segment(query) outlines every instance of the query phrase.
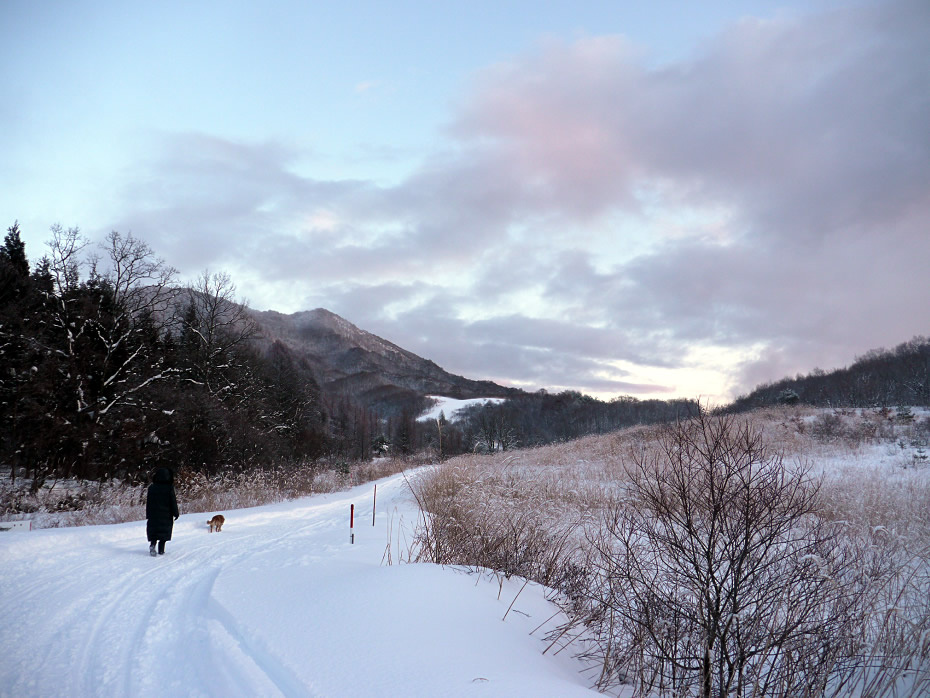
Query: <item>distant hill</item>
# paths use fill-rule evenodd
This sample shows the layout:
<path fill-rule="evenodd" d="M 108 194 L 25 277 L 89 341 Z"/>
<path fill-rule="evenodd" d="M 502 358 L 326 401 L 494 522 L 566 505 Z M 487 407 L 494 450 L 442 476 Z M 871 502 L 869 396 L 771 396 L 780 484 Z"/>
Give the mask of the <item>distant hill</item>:
<path fill-rule="evenodd" d="M 522 393 L 517 389 L 504 387 L 490 381 L 470 379 L 447 372 L 436 364 L 356 326 L 342 317 L 323 308 L 286 315 L 275 311 L 249 311 L 260 327 L 259 345 L 269 347 L 275 342 L 281 342 L 302 363 L 310 368 L 324 393 L 330 396 L 346 396 L 358 404 L 380 409 L 387 413 L 397 413 L 404 408 L 418 410 L 428 405 L 425 395 L 440 395 L 460 399 L 513 396 Z"/>
<path fill-rule="evenodd" d="M 904 405 L 913 406 L 930 406 L 930 339 L 918 336 L 890 350 L 875 349 L 858 358 L 851 366 L 828 371 L 817 369 L 808 374 L 761 385 L 748 394 L 738 398 L 722 411 L 740 412 L 778 404 L 802 404 L 825 407 L 875 407 Z"/>

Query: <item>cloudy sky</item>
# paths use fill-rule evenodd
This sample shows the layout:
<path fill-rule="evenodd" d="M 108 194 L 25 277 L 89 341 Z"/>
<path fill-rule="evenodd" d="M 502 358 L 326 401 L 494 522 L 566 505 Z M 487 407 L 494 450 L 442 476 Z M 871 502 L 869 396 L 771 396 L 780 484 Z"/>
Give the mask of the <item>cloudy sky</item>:
<path fill-rule="evenodd" d="M 694 397 L 718 403 L 783 376 L 847 365 L 860 354 L 930 333 L 930 4 L 925 0 L 875 2 L 795 1 L 669 2 L 495 0 L 391 2 L 116 2 L 5 0 L 0 6 L 0 210 L 2 229 L 19 220 L 32 261 L 42 256 L 50 225 L 77 226 L 94 241 L 113 229 L 142 238 L 189 280 L 205 269 L 229 272 L 249 306 L 289 313 L 321 306 L 456 373 L 531 389 L 575 389 L 600 396 Z"/>

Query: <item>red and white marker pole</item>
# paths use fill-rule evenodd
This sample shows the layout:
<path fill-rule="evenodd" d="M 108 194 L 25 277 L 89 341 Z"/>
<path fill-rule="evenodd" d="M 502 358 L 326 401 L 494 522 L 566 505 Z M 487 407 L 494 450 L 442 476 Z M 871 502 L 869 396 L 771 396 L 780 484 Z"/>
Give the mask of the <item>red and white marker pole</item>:
<path fill-rule="evenodd" d="M 354 504 L 350 504 L 350 544 L 354 544 Z"/>

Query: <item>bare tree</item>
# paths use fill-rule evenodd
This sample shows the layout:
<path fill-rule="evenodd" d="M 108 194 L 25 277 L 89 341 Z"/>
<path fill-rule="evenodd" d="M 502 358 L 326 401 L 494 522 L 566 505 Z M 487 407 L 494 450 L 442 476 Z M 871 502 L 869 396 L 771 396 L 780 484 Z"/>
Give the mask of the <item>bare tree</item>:
<path fill-rule="evenodd" d="M 159 335 L 164 331 L 168 306 L 177 291 L 175 284 L 177 270 L 167 264 L 142 240 L 112 231 L 101 245 L 109 266 L 99 278 L 99 284 L 111 297 L 111 307 L 107 308 L 105 321 L 97 317 L 95 333 L 104 354 L 102 365 L 104 396 L 99 407 L 99 414 L 106 414 L 114 405 L 138 400 L 138 393 L 152 383 L 172 376 L 176 370 L 166 367 L 162 352 L 152 351 L 152 333 Z M 93 264 L 92 277 L 97 275 L 98 259 Z"/>
<path fill-rule="evenodd" d="M 482 410 L 477 411 L 472 421 L 476 431 L 475 450 L 482 449 L 490 453 L 496 450 L 498 439 L 498 423 L 491 409 L 486 408 Z"/>
<path fill-rule="evenodd" d="M 48 268 L 52 281 L 52 289 L 48 303 L 52 307 L 51 318 L 53 327 L 65 338 L 66 355 L 74 356 L 76 337 L 84 328 L 77 328 L 72 320 L 74 300 L 73 296 L 79 287 L 81 261 L 79 255 L 89 243 L 81 234 L 79 228 L 75 227 L 64 230 L 60 224 L 54 224 L 50 230 L 52 237 L 46 244 L 49 249 Z"/>
<path fill-rule="evenodd" d="M 633 453 L 632 476 L 623 500 L 611 510 L 600 533 L 593 538 L 594 612 L 599 627 L 605 684 L 637 675 L 642 694 L 718 696 L 820 695 L 824 691 L 830 668 L 850 649 L 843 643 L 862 596 L 855 584 L 841 584 L 854 559 L 836 544 L 831 528 L 816 517 L 819 484 L 803 466 L 788 467 L 778 454 L 770 452 L 749 422 L 701 417 L 666 428 L 657 450 Z"/>
<path fill-rule="evenodd" d="M 98 272 L 99 259 L 90 259 L 91 279 L 83 289 L 84 294 L 98 297 L 92 304 L 81 298 L 82 307 L 80 313 L 69 312 L 69 305 L 77 301 L 81 263 L 77 256 L 87 245 L 76 227 L 63 231 L 60 226 L 52 226 L 53 238 L 48 244 L 52 253 L 51 266 L 57 294 L 57 311 L 53 314 L 62 333 L 67 338 L 68 356 L 76 357 L 76 342 L 85 338 L 101 356 L 95 367 L 96 375 L 82 375 L 82 371 L 75 371 L 78 412 L 88 411 L 97 421 L 118 404 L 138 401 L 140 391 L 152 383 L 167 377 L 172 373 L 163 368 L 163 356 L 151 351 L 151 338 L 148 333 L 161 331 L 154 321 L 156 314 L 163 319 L 177 271 L 155 256 L 148 244 L 129 235 L 111 232 L 101 245 L 110 267 L 102 276 Z M 92 390 L 85 385 L 89 382 L 98 387 Z"/>
<path fill-rule="evenodd" d="M 124 235 L 112 230 L 101 245 L 109 261 L 109 267 L 102 276 L 111 286 L 116 306 L 134 316 L 141 314 L 159 315 L 163 318 L 171 302 L 177 293 L 176 284 L 177 270 L 155 254 L 148 244 L 130 234 Z"/>
<path fill-rule="evenodd" d="M 258 326 L 244 304 L 236 301 L 235 296 L 236 288 L 227 272 L 211 273 L 205 270 L 189 289 L 188 304 L 181 322 L 186 342 L 193 355 L 190 380 L 204 386 L 213 395 L 225 400 L 236 393 L 233 374 L 240 364 L 237 360 L 237 354 L 258 332 Z"/>
<path fill-rule="evenodd" d="M 78 287 L 80 279 L 80 269 L 82 262 L 79 256 L 89 243 L 77 227 L 65 229 L 59 224 L 54 224 L 50 230 L 52 237 L 46 244 L 49 249 L 50 270 L 54 281 L 56 295 L 61 298 Z"/>
<path fill-rule="evenodd" d="M 481 407 L 472 408 L 468 415 L 469 426 L 473 433 L 474 449 L 490 452 L 512 450 L 518 446 L 519 440 L 510 411 L 502 405 L 485 404 Z"/>

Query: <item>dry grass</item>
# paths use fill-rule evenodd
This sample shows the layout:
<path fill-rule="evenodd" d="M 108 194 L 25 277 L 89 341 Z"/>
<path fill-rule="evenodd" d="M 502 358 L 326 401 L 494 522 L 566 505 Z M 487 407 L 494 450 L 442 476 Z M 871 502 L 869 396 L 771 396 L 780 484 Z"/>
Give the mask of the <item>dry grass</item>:
<path fill-rule="evenodd" d="M 804 463 L 823 478 L 822 517 L 832 521 L 846 521 L 861 531 L 881 525 L 907 537 L 914 547 L 930 541 L 930 469 L 915 459 L 930 422 L 895 423 L 894 415 L 872 410 L 825 411 L 802 407 L 780 407 L 753 412 L 752 420 L 762 431 L 766 445 L 784 456 L 785 463 Z M 660 427 L 638 427 L 606 435 L 595 435 L 569 442 L 530 449 L 490 454 L 466 454 L 449 460 L 429 472 L 415 485 L 423 509 L 428 512 L 457 511 L 461 527 L 469 528 L 465 512 L 512 510 L 523 516 L 563 527 L 574 527 L 597 518 L 622 496 L 632 453 L 655 450 Z"/>
<path fill-rule="evenodd" d="M 860 528 L 883 526 L 909 537 L 915 546 L 930 541 L 930 466 L 920 459 L 920 452 L 930 433 L 930 418 L 899 424 L 892 413 L 873 410 L 818 410 L 802 407 L 780 407 L 754 412 L 751 421 L 761 429 L 766 445 L 782 455 L 786 463 L 804 463 L 823 478 L 822 516 L 831 521 L 845 521 Z M 433 512 L 448 508 L 451 502 L 465 510 L 487 508 L 489 499 L 502 508 L 537 509 L 540 517 L 566 525 L 576 525 L 597 516 L 621 496 L 633 452 L 648 452 L 656 446 L 659 427 L 639 427 L 610 434 L 591 436 L 570 442 L 505 453 L 461 455 L 435 468 L 416 485 L 425 511 Z"/>
<path fill-rule="evenodd" d="M 927 451 L 930 419 L 899 420 L 893 411 L 861 410 L 817 410 L 800 407 L 786 407 L 753 412 L 751 420 L 762 432 L 766 446 L 781 454 L 787 464 L 802 464 L 822 480 L 818 512 L 823 521 L 837 524 L 837 543 L 861 557 L 863 578 L 869 578 L 871 606 L 863 610 L 859 654 L 831 679 L 835 696 L 853 685 L 861 695 L 918 695 L 930 685 L 930 578 L 927 562 L 930 545 L 930 471 L 922 454 Z M 417 541 L 420 559 L 485 568 L 526 576 L 556 589 L 570 614 L 578 604 L 577 595 L 592 572 L 585 568 L 586 542 L 596 536 L 604 514 L 623 497 L 634 453 L 649 457 L 657 447 L 658 427 L 632 429 L 524 451 L 460 456 L 436 467 L 412 485 L 424 514 Z"/>
<path fill-rule="evenodd" d="M 202 473 L 180 471 L 176 478 L 176 487 L 181 513 L 227 511 L 289 500 L 317 493 L 338 491 L 397 473 L 421 463 L 415 460 L 377 459 L 370 462 L 354 464 L 339 468 L 325 468 L 315 464 L 288 465 L 264 470 L 219 473 L 211 476 Z M 19 479 L 11 485 L 8 471 L 0 476 L 0 521 L 31 520 L 34 528 L 43 528 L 120 523 L 145 519 L 145 500 L 147 485 L 131 486 L 114 480 L 106 483 L 70 481 L 46 483 L 36 494 L 29 491 L 30 482 Z"/>

